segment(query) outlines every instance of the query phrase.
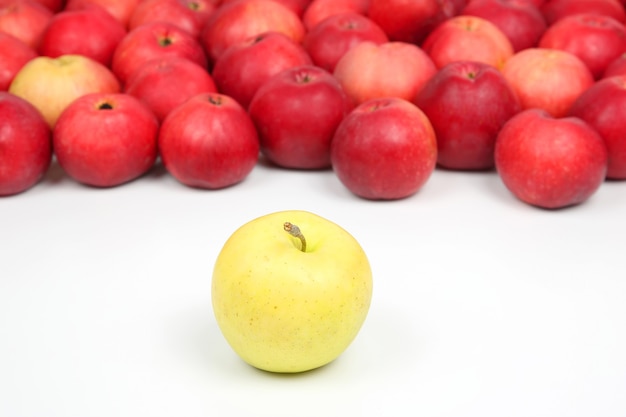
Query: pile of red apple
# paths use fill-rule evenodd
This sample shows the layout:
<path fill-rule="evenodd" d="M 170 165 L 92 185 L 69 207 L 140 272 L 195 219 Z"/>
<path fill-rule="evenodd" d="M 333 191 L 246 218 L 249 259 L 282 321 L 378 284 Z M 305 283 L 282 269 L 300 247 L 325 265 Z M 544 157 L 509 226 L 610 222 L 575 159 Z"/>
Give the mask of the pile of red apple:
<path fill-rule="evenodd" d="M 415 194 L 427 181 L 435 168 L 462 171 L 495 170 L 512 194 L 526 203 L 543 208 L 559 208 L 584 202 L 607 180 L 626 180 L 626 0 L 0 0 L 0 195 L 14 195 L 33 187 L 45 175 L 53 158 L 75 181 L 95 187 L 114 187 L 141 177 L 159 161 L 182 185 L 210 189 L 228 187 L 243 181 L 262 156 L 278 168 L 307 170 L 332 169 L 348 190 L 365 199 L 401 199 Z"/>

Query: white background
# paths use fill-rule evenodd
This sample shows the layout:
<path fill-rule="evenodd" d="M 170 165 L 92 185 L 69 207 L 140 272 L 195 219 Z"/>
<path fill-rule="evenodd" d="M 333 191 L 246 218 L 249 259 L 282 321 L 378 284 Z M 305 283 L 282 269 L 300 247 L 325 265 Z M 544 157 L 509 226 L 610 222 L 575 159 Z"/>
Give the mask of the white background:
<path fill-rule="evenodd" d="M 504 187 L 495 172 L 465 173 L 437 170 L 418 194 L 398 202 L 371 202 L 352 196 L 331 171 L 303 172 L 282 170 L 260 163 L 243 183 L 220 191 L 193 190 L 178 183 L 159 166 L 141 179 L 113 189 L 93 189 L 75 183 L 54 164 L 44 182 L 18 196 L 0 199 L 0 416 L 15 417 L 303 416 L 625 417 L 626 411 L 626 183 L 606 182 L 590 200 L 580 206 L 558 211 L 540 210 L 517 201 Z M 374 274 L 374 295 L 368 318 L 356 340 L 340 358 L 326 367 L 300 375 L 275 375 L 256 370 L 243 363 L 228 347 L 214 320 L 209 297 L 213 263 L 224 241 L 242 224 L 267 213 L 288 209 L 307 209 L 338 223 L 356 237 L 368 254 Z"/>

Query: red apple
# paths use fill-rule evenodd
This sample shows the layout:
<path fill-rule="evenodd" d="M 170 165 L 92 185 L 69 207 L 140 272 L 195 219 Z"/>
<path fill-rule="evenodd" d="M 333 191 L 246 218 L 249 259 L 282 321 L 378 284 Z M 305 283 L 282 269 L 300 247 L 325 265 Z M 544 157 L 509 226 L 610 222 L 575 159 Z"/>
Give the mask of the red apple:
<path fill-rule="evenodd" d="M 217 189 L 227 187 L 243 181 L 255 166 L 259 156 L 259 141 L 256 129 L 247 111 L 233 99 L 222 94 L 211 93 L 195 96 L 176 108 L 166 117 L 161 126 L 158 142 L 162 161 L 168 172 L 181 183 L 191 187 L 210 189 Z"/>
<path fill-rule="evenodd" d="M 466 0 L 425 0 L 417 1 L 395 0 L 370 0 L 368 11 L 368 16 L 386 32 L 390 40 L 411 43 L 420 45 L 430 32 L 441 23 L 458 14 L 465 5 Z"/>
<path fill-rule="evenodd" d="M 55 15 L 48 24 L 42 35 L 38 50 L 41 55 L 56 57 L 63 55 L 74 54 L 84 55 L 97 61 L 106 66 L 110 66 L 113 54 L 118 44 L 126 36 L 126 30 L 122 24 L 108 13 L 100 9 L 93 8 L 73 11 L 63 11 Z"/>
<path fill-rule="evenodd" d="M 517 97 L 511 87 L 499 71 L 494 66 L 474 61 L 457 61 L 444 66 L 435 76 L 428 81 L 417 97 L 415 103 L 424 112 L 431 122 L 436 133 L 438 150 L 438 165 L 449 169 L 466 170 L 476 170 L 489 169 L 494 166 L 494 150 L 496 138 L 503 124 L 516 114 L 521 111 L 521 106 Z"/>
<path fill-rule="evenodd" d="M 462 15 L 468 15 L 477 16 L 489 21 L 499 28 L 507 37 L 510 41 L 515 51 L 537 46 L 538 41 L 547 28 L 547 24 L 542 14 L 537 6 L 528 0 L 472 0 L 462 11 Z"/>
<path fill-rule="evenodd" d="M 53 58 L 42 56 L 37 57 L 28 62 L 16 75 L 9 88 L 10 92 L 25 99 L 35 106 L 42 114 L 50 127 L 54 127 L 58 117 L 69 104 L 81 96 L 91 93 L 117 93 L 120 89 L 119 83 L 115 76 L 108 68 L 96 61 L 82 55 L 64 55 L 57 58 Z"/>
<path fill-rule="evenodd" d="M 132 30 L 146 23 L 158 21 L 164 21 L 175 25 L 187 31 L 193 36 L 197 38 L 210 15 L 216 10 L 217 6 L 214 0 L 142 0 L 133 11 L 128 23 L 128 28 Z"/>
<path fill-rule="evenodd" d="M 261 150 L 268 160 L 280 167 L 302 169 L 321 169 L 330 167 L 330 143 L 338 125 L 352 108 L 349 100 L 338 81 L 327 71 L 315 66 L 301 66 L 283 71 L 272 77 L 259 88 L 250 104 L 249 113 L 259 132 Z"/>
<path fill-rule="evenodd" d="M 370 0 L 313 0 L 306 9 L 302 15 L 302 20 L 307 30 L 310 30 L 318 24 L 329 17 L 339 14 L 348 13 L 354 13 L 364 15 L 367 13 L 369 6 Z"/>
<path fill-rule="evenodd" d="M 582 94 L 574 103 L 568 115 L 580 118 L 596 130 L 602 137 L 607 147 L 608 153 L 608 165 L 607 178 L 619 180 L 626 180 L 626 75 L 605 78 L 597 82 Z"/>
<path fill-rule="evenodd" d="M 15 76 L 26 63 L 37 56 L 37 52 L 20 40 L 6 33 L 0 32 L 0 91 L 4 91 L 8 90 L 10 84 Z"/>
<path fill-rule="evenodd" d="M 83 96 L 72 102 L 60 116 L 53 130 L 53 145 L 55 154 L 60 165 L 71 178 L 83 184 L 98 187 L 113 187 L 129 182 L 146 173 L 155 163 L 157 156 L 157 139 L 159 124 L 153 113 L 139 100 L 127 94 L 94 93 Z"/>
<path fill-rule="evenodd" d="M 307 8 L 311 2 L 311 0 L 271 0 L 282 5 L 289 9 L 295 13 L 299 16 L 301 16 Z M 220 6 L 230 3 L 238 0 L 218 0 Z"/>
<path fill-rule="evenodd" d="M 338 127 L 331 142 L 331 164 L 339 179 L 352 193 L 365 199 L 378 200 L 391 200 L 405 198 L 415 194 L 428 180 L 435 168 L 437 157 L 437 144 L 434 130 L 426 115 L 415 105 L 403 99 L 391 97 L 368 100 L 357 107 L 345 117 Z"/>
<path fill-rule="evenodd" d="M 220 92 L 233 98 L 246 109 L 255 93 L 262 84 L 272 76 L 289 68 L 312 64 L 311 59 L 301 44 L 297 43 L 282 33 L 276 32 L 270 32 L 258 35 L 231 46 L 216 60 L 212 74 L 213 78 Z"/>
<path fill-rule="evenodd" d="M 541 5 L 540 9 L 546 20 L 549 25 L 566 16 L 582 13 L 593 13 L 611 17 L 620 22 L 626 22 L 626 12 L 623 5 L 618 0 L 550 0 Z"/>
<path fill-rule="evenodd" d="M 22 41 L 30 47 L 36 50 L 40 41 L 41 35 L 48 23 L 52 18 L 54 13 L 43 5 L 32 0 L 3 0 L 0 4 L 0 31 L 13 36 Z"/>
<path fill-rule="evenodd" d="M 301 42 L 305 33 L 305 28 L 298 15 L 280 3 L 264 0 L 236 0 L 220 6 L 209 19 L 200 36 L 200 40 L 212 62 L 216 61 L 229 47 L 257 35 L 267 32 L 281 32 L 297 43 Z"/>
<path fill-rule="evenodd" d="M 505 34 L 496 26 L 487 20 L 476 16 L 456 16 L 445 21 L 435 28 L 427 37 L 422 45 L 423 49 L 431 58 L 438 68 L 455 61 L 466 61 L 471 60 L 489 64 L 499 69 L 512 56 L 514 52 L 512 44 Z"/>
<path fill-rule="evenodd" d="M 615 59 L 608 65 L 603 74 L 603 78 L 606 78 L 618 75 L 626 75 L 626 52 Z"/>
<path fill-rule="evenodd" d="M 128 79 L 141 65 L 150 60 L 169 56 L 173 56 L 186 58 L 203 67 L 207 68 L 207 58 L 203 49 L 198 40 L 186 31 L 170 23 L 158 21 L 145 24 L 129 32 L 120 42 L 113 55 L 111 68 L 123 85 Z"/>
<path fill-rule="evenodd" d="M 603 182 L 607 171 L 607 149 L 600 135 L 591 127 L 579 118 L 555 118 L 541 109 L 530 109 L 521 112 L 512 118 L 504 125 L 497 138 L 495 152 L 495 163 L 498 174 L 508 190 L 522 201 L 541 208 L 556 209 L 582 203 L 595 193 Z"/>
<path fill-rule="evenodd" d="M 206 69 L 185 58 L 177 57 L 165 57 L 148 61 L 138 68 L 128 80 L 125 87 L 125 92 L 138 98 L 150 108 L 161 122 L 169 112 L 192 97 L 202 93 L 210 93 L 217 92 L 217 88 L 211 76 Z"/>
<path fill-rule="evenodd" d="M 601 77 L 610 63 L 619 56 L 626 52 L 626 27 L 621 23 L 610 17 L 598 14 L 586 13 L 588 14 L 577 14 L 564 17 L 552 24 L 543 35 L 539 42 L 538 47 L 563 50 L 574 54 L 586 64 L 596 79 Z"/>
<path fill-rule="evenodd" d="M 388 38 L 384 31 L 375 23 L 364 15 L 353 12 L 345 12 L 328 17 L 309 30 L 303 41 L 303 46 L 310 56 L 314 64 L 328 71 L 333 72 L 337 62 L 347 51 L 357 44 L 366 41 L 381 44 L 389 42 Z"/>
<path fill-rule="evenodd" d="M 519 98 L 523 109 L 536 108 L 543 109 L 555 117 L 561 117 L 565 115 L 577 97 L 594 83 L 593 75 L 584 63 L 576 56 L 568 52 L 559 50 L 540 48 L 530 48 L 518 52 L 508 60 L 502 69 L 503 74 Z"/>
<path fill-rule="evenodd" d="M 126 28 L 128 27 L 128 23 L 131 15 L 141 0 L 67 0 L 65 10 L 76 10 L 85 8 L 98 7 L 102 8 L 112 15 L 115 18 Z"/>
<path fill-rule="evenodd" d="M 52 149 L 50 128 L 37 109 L 25 100 L 2 90 L 0 94 L 0 196 L 6 196 L 18 194 L 29 189 L 41 180 L 50 165 L 52 157 Z"/>
<path fill-rule="evenodd" d="M 59 12 L 64 8 L 65 4 L 65 0 L 33 0 L 36 2 L 42 5 L 51 11 L 55 13 Z"/>
<path fill-rule="evenodd" d="M 397 97 L 412 101 L 425 83 L 438 71 L 432 61 L 424 51 L 415 45 L 403 42 L 391 42 L 378 45 L 372 42 L 365 41 L 348 50 L 338 62 L 333 73 L 355 105 L 380 97 Z"/>

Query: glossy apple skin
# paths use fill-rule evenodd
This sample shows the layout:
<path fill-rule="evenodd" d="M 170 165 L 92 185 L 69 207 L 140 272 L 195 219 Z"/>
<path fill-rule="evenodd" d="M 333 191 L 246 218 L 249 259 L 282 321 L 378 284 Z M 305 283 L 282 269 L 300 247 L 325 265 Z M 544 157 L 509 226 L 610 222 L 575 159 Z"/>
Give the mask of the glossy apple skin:
<path fill-rule="evenodd" d="M 338 82 L 329 72 L 314 66 L 303 66 L 284 71 L 272 77 L 260 87 L 250 105 L 249 113 L 258 130 L 262 153 L 273 163 L 281 167 L 300 169 L 322 169 L 330 167 L 330 144 L 338 125 L 352 108 L 350 101 Z"/>
<path fill-rule="evenodd" d="M 56 14 L 50 21 L 43 33 L 38 50 L 40 54 L 54 58 L 68 54 L 78 54 L 86 56 L 95 60 L 106 66 L 110 66 L 113 54 L 118 44 L 126 35 L 126 30 L 121 23 L 105 11 L 93 8 L 73 11 L 62 11 Z"/>
<path fill-rule="evenodd" d="M 350 13 L 354 13 L 362 15 L 366 15 L 369 8 L 370 0 L 313 0 L 306 9 L 302 16 L 302 20 L 307 30 L 311 30 L 320 23 L 328 18 L 337 14 Z"/>
<path fill-rule="evenodd" d="M 37 50 L 43 31 L 52 18 L 54 13 L 46 7 L 39 3 L 32 0 L 5 0 L 0 3 L 0 32 L 14 36 L 32 48 Z"/>
<path fill-rule="evenodd" d="M 561 117 L 565 115 L 577 97 L 594 83 L 593 75 L 586 65 L 576 56 L 565 51 L 542 48 L 530 48 L 518 52 L 508 60 L 502 69 L 503 74 L 519 98 L 523 109 L 538 108 L 543 109 L 555 117 Z"/>
<path fill-rule="evenodd" d="M 158 21 L 158 22 L 147 23 L 129 32 L 119 43 L 112 58 L 111 69 L 124 86 L 128 79 L 142 64 L 150 60 L 170 56 L 182 57 L 190 60 L 203 67 L 207 68 L 207 57 L 199 41 L 186 31 L 170 23 Z"/>
<path fill-rule="evenodd" d="M 550 0 L 545 2 L 540 6 L 540 10 L 549 25 L 564 17 L 582 13 L 593 13 L 611 17 L 620 22 L 626 22 L 626 12 L 623 5 L 617 0 Z"/>
<path fill-rule="evenodd" d="M 485 19 L 475 16 L 456 16 L 445 21 L 435 28 L 424 41 L 422 48 L 431 58 L 437 67 L 441 68 L 450 62 L 471 60 L 489 64 L 499 69 L 514 53 L 513 46 L 508 38 L 497 26 Z"/>
<path fill-rule="evenodd" d="M 244 180 L 253 169 L 259 157 L 259 141 L 256 129 L 246 110 L 233 99 L 221 94 L 212 93 L 195 96 L 176 108 L 166 117 L 161 126 L 158 142 L 162 161 L 168 172 L 181 183 L 191 187 L 205 189 L 218 189 L 234 185 Z"/>
<path fill-rule="evenodd" d="M 364 41 L 369 41 L 379 45 L 390 41 L 382 29 L 370 19 L 363 15 L 355 12 L 346 12 L 330 16 L 316 25 L 307 32 L 303 41 L 303 46 L 310 56 L 314 64 L 332 73 L 338 61 L 352 47 Z"/>
<path fill-rule="evenodd" d="M 504 123 L 521 111 L 521 106 L 517 97 L 508 83 L 497 69 L 490 65 L 474 61 L 458 61 L 446 65 L 426 84 L 417 97 L 415 103 L 428 117 L 436 133 L 438 150 L 438 164 L 445 168 L 459 170 L 484 170 L 494 167 L 494 151 L 496 138 Z"/>
<path fill-rule="evenodd" d="M 14 77 L 25 64 L 32 59 L 38 56 L 37 52 L 22 41 L 6 33 L 0 32 L 0 63 L 0 91 L 7 91 Z"/>
<path fill-rule="evenodd" d="M 548 48 L 564 50 L 577 56 L 587 65 L 596 79 L 600 78 L 610 63 L 626 51 L 626 28 L 623 24 L 608 16 L 586 13 L 588 14 L 578 14 L 564 17 L 553 24 L 545 32 L 537 45 L 542 48 Z"/>
<path fill-rule="evenodd" d="M 603 74 L 603 78 L 606 78 L 619 75 L 626 75 L 626 53 L 623 53 L 609 64 L 605 70 Z"/>
<path fill-rule="evenodd" d="M 519 199 L 531 205 L 548 209 L 557 209 L 582 203 L 595 193 L 604 181 L 607 170 L 607 149 L 600 135 L 590 126 L 579 118 L 555 118 L 541 109 L 530 109 L 521 112 L 509 120 L 503 127 L 496 141 L 495 156 L 496 169 L 506 188 Z"/>
<path fill-rule="evenodd" d="M 611 77 L 598 81 L 578 98 L 570 110 L 569 115 L 582 119 L 600 133 L 607 147 L 608 153 L 608 165 L 607 178 L 617 180 L 626 180 L 626 75 Z"/>
<path fill-rule="evenodd" d="M 303 46 L 282 33 L 278 32 L 269 32 L 255 36 L 228 48 L 216 61 L 212 73 L 213 78 L 220 92 L 235 99 L 246 109 L 259 87 L 272 76 L 286 69 L 312 64 L 311 59 Z"/>
<path fill-rule="evenodd" d="M 462 12 L 463 15 L 468 15 L 477 16 L 489 21 L 499 28 L 507 37 L 510 41 L 515 52 L 527 48 L 536 47 L 539 40 L 547 28 L 547 24 L 538 6 L 528 0 L 473 0 L 466 5 Z"/>
<path fill-rule="evenodd" d="M 390 42 L 379 45 L 369 41 L 365 41 L 358 44 L 345 53 L 343 57 L 338 61 L 333 73 L 353 102 L 355 106 L 368 100 L 381 97 L 398 97 L 412 102 L 419 91 L 427 81 L 436 73 L 437 69 L 431 59 L 422 49 L 415 45 L 403 42 Z"/>
<path fill-rule="evenodd" d="M 0 91 L 0 196 L 16 195 L 29 189 L 40 181 L 48 169 L 52 159 L 52 151 L 51 132 L 49 126 L 35 107 L 23 99 L 4 91 Z"/>
<path fill-rule="evenodd" d="M 58 118 L 71 102 L 84 95 L 92 93 L 118 93 L 121 87 L 116 77 L 107 67 L 92 59 L 81 55 L 65 55 L 55 58 L 39 56 L 29 61 L 15 76 L 8 91 L 25 99 L 35 106 L 42 114 L 52 129 Z"/>
<path fill-rule="evenodd" d="M 421 45 L 430 32 L 441 23 L 457 15 L 466 4 L 466 0 L 427 0 L 417 1 L 395 0 L 370 0 L 367 15 L 383 29 L 391 41 L 399 41 Z"/>
<path fill-rule="evenodd" d="M 254 0 L 236 0 L 225 4 L 219 7 L 208 20 L 201 33 L 199 39 L 209 57 L 210 61 L 214 63 L 229 47 L 266 32 L 277 32 L 282 33 L 297 43 L 301 43 L 306 31 L 300 17 L 294 12 L 283 5 L 274 1 Z"/>
<path fill-rule="evenodd" d="M 143 0 L 67 0 L 64 10 L 80 10 L 86 8 L 100 8 L 105 10 L 123 25 L 127 30 L 130 17 L 136 7 Z"/>
<path fill-rule="evenodd" d="M 72 102 L 59 118 L 53 130 L 53 148 L 59 164 L 71 178 L 86 185 L 97 187 L 112 187 L 124 184 L 137 178 L 144 174 L 154 165 L 157 155 L 157 138 L 159 126 L 158 121 L 152 112 L 142 103 L 131 95 L 121 93 L 113 94 L 94 93 L 83 96 Z"/>
<path fill-rule="evenodd" d="M 139 99 L 147 105 L 157 117 L 161 121 L 175 108 L 191 98 L 199 94 L 217 92 L 217 88 L 213 79 L 206 69 L 188 59 L 179 57 L 165 57 L 148 61 L 136 70 L 128 80 L 125 87 L 125 92 Z"/>
<path fill-rule="evenodd" d="M 165 21 L 175 25 L 187 31 L 193 36 L 197 38 L 210 15 L 216 10 L 217 6 L 215 2 L 211 0 L 142 0 L 134 9 L 130 17 L 128 24 L 128 29 L 132 30 L 146 23 L 160 21 Z"/>
<path fill-rule="evenodd" d="M 435 133 L 426 115 L 415 105 L 405 100 L 393 96 L 366 101 L 357 107 L 345 117 L 337 129 L 331 143 L 331 163 L 336 174 L 345 187 L 359 197 L 372 200 L 394 200 L 408 197 L 416 193 L 429 179 L 436 165 L 437 155 L 437 147 Z"/>

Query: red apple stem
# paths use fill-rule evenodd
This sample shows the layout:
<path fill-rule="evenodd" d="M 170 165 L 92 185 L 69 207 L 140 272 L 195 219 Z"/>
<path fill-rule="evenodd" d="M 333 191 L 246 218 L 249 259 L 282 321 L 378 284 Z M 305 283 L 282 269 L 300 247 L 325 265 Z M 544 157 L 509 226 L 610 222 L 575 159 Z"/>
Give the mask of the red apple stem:
<path fill-rule="evenodd" d="M 306 240 L 299 227 L 289 222 L 285 222 L 284 225 L 284 230 L 301 241 L 301 250 L 302 252 L 306 252 Z"/>

